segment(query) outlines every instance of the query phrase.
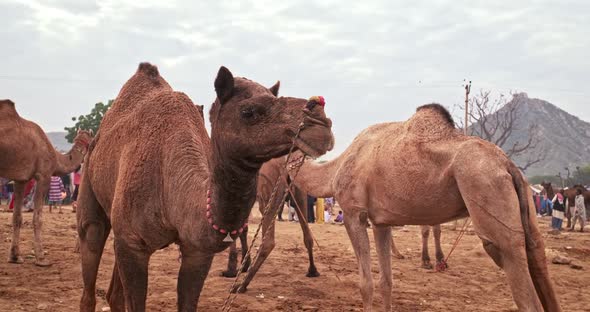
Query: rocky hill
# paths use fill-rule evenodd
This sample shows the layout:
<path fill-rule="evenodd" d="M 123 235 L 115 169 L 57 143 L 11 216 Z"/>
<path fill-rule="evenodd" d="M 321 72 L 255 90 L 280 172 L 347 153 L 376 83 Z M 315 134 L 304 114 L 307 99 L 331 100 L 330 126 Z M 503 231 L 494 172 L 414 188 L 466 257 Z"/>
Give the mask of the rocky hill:
<path fill-rule="evenodd" d="M 537 175 L 555 175 L 559 172 L 565 175 L 565 167 L 569 167 L 571 171 L 575 171 L 576 166 L 582 166 L 590 163 L 590 124 L 546 101 L 528 97 L 526 93 L 519 93 L 494 115 L 500 115 L 512 106 L 517 105 L 518 121 L 513 132 L 503 147 L 505 150 L 511 147 L 516 142 L 527 142 L 529 125 L 538 124 L 537 132 L 540 138 L 537 148 L 526 152 L 513 159 L 517 164 L 522 165 L 528 159 L 534 159 L 540 153 L 545 153 L 544 160 L 528 168 L 525 173 L 529 177 Z"/>

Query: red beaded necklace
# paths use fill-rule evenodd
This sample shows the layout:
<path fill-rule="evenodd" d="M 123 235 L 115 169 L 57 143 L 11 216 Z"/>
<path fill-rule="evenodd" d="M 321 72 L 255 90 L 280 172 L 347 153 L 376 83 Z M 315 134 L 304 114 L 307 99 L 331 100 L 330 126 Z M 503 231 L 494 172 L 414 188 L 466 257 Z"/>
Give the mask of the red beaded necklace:
<path fill-rule="evenodd" d="M 235 229 L 231 231 L 227 229 L 222 228 L 218 225 L 214 223 L 212 214 L 211 209 L 211 194 L 210 190 L 207 190 L 207 198 L 206 215 L 208 222 L 212 227 L 214 230 L 222 234 L 227 234 L 223 241 L 226 242 L 232 242 L 235 240 L 230 236 L 232 235 L 241 234 L 248 225 L 247 220 L 240 228 L 236 230 Z"/>

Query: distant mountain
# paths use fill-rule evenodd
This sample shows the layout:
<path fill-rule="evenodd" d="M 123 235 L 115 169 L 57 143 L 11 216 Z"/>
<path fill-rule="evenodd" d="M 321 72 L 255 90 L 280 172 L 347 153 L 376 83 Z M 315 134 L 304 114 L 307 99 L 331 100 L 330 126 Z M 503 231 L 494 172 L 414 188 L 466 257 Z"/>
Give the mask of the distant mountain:
<path fill-rule="evenodd" d="M 54 146 L 60 151 L 65 152 L 70 150 L 72 145 L 72 144 L 68 143 L 65 137 L 67 133 L 65 132 L 47 132 L 46 134 L 51 142 L 53 146 Z"/>
<path fill-rule="evenodd" d="M 511 105 L 517 105 L 518 123 L 504 146 L 505 149 L 511 147 L 516 142 L 526 143 L 528 139 L 528 128 L 535 122 L 538 126 L 538 132 L 541 138 L 538 147 L 533 151 L 529 151 L 513 159 L 517 164 L 522 165 L 528 160 L 535 157 L 534 153 L 544 150 L 546 154 L 544 160 L 528 168 L 525 173 L 529 177 L 537 175 L 556 175 L 559 171 L 565 176 L 565 167 L 569 168 L 572 173 L 576 170 L 576 166 L 583 166 L 590 163 L 590 124 L 546 101 L 528 97 L 526 93 L 520 93 L 515 95 L 513 99 L 494 115 L 501 114 L 509 109 Z"/>

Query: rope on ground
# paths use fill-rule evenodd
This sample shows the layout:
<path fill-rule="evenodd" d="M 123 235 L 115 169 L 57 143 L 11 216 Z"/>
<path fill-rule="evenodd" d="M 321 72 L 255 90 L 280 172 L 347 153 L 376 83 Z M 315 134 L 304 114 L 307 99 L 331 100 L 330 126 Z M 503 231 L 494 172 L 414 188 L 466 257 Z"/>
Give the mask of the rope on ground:
<path fill-rule="evenodd" d="M 444 261 L 445 264 L 448 263 L 448 260 L 453 252 L 457 246 L 461 238 L 462 238 L 471 222 L 471 220 L 470 218 L 466 218 L 464 223 L 452 247 Z"/>

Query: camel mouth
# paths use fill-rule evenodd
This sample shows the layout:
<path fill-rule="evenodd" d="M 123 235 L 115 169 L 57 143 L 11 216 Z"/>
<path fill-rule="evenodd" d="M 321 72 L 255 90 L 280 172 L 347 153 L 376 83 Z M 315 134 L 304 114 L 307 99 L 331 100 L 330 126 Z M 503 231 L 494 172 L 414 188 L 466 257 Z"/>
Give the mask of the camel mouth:
<path fill-rule="evenodd" d="M 312 144 L 309 143 L 300 136 L 295 140 L 295 146 L 302 152 L 307 155 L 311 156 L 312 158 L 316 158 L 323 155 L 328 151 L 332 149 L 333 145 L 332 140 L 330 140 L 329 144 L 322 143 L 321 146 L 317 146 L 317 147 Z"/>

